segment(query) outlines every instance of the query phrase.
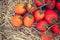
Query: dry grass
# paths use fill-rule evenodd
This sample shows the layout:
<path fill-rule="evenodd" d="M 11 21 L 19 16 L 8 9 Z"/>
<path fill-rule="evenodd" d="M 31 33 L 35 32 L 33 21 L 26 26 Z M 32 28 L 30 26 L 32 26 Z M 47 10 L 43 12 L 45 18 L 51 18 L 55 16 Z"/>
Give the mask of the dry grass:
<path fill-rule="evenodd" d="M 22 2 L 23 3 L 32 2 L 32 0 L 0 0 L 0 40 L 39 40 L 41 39 L 37 36 L 41 33 L 39 31 L 34 28 L 35 24 L 31 26 L 34 26 L 30 28 L 25 27 L 24 25 L 20 28 L 15 28 L 11 25 L 10 21 L 11 17 L 15 14 L 13 10 L 14 6 L 17 4 Z M 59 37 L 60 37 L 60 36 L 59 35 Z"/>

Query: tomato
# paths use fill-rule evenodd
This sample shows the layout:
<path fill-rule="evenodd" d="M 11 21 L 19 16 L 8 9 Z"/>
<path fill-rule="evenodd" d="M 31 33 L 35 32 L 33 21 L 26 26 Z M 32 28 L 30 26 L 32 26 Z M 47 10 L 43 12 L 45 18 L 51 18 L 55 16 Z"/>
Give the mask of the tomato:
<path fill-rule="evenodd" d="M 21 4 L 17 4 L 14 8 L 14 12 L 17 14 L 25 14 L 26 12 L 25 6 L 22 2 Z"/>
<path fill-rule="evenodd" d="M 42 20 L 38 22 L 36 26 L 37 29 L 41 31 L 46 31 L 47 27 L 48 29 L 48 23 L 44 20 Z"/>
<path fill-rule="evenodd" d="M 46 3 L 49 5 L 45 6 L 49 9 L 53 9 L 55 7 L 56 1 L 57 0 L 46 0 Z"/>
<path fill-rule="evenodd" d="M 51 28 L 54 33 L 59 34 L 60 34 L 60 25 L 58 24 L 55 25 Z"/>
<path fill-rule="evenodd" d="M 35 9 L 35 8 L 34 4 L 30 3 L 28 3 L 27 6 L 27 10 L 30 11 L 34 11 Z"/>
<path fill-rule="evenodd" d="M 31 27 L 33 25 L 34 21 L 34 17 L 31 15 L 27 15 L 26 17 L 25 15 L 23 22 L 24 20 L 24 25 L 28 27 Z"/>
<path fill-rule="evenodd" d="M 53 37 L 52 32 L 42 32 L 41 37 L 40 36 L 41 40 L 52 40 Z"/>
<path fill-rule="evenodd" d="M 37 6 L 43 6 L 46 1 L 47 0 L 34 0 L 34 4 Z"/>
<path fill-rule="evenodd" d="M 57 2 L 56 7 L 58 10 L 59 12 L 60 10 L 60 2 Z"/>
<path fill-rule="evenodd" d="M 21 18 L 23 18 L 21 16 L 17 15 L 15 17 L 14 15 L 11 19 L 11 24 L 15 27 L 20 27 L 23 23 Z"/>
<path fill-rule="evenodd" d="M 58 15 L 55 11 L 51 10 L 47 10 L 45 13 L 45 20 L 50 24 L 54 24 L 57 20 L 58 22 Z"/>
<path fill-rule="evenodd" d="M 41 10 L 36 10 L 33 12 L 35 20 L 38 21 L 42 20 L 43 19 L 45 15 L 43 11 Z"/>

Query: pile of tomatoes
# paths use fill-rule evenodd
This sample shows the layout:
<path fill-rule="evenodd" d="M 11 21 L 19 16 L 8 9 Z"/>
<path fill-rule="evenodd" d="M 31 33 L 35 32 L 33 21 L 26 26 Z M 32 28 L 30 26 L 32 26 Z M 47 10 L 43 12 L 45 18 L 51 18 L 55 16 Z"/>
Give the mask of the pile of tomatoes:
<path fill-rule="evenodd" d="M 55 33 L 55 34 L 60 34 L 60 23 L 58 19 L 60 17 L 58 16 L 58 12 L 60 12 L 60 2 L 59 2 L 58 1 L 56 2 L 56 0 L 33 0 L 33 3 L 30 2 L 31 3 L 23 4 L 23 3 L 18 4 L 14 8 L 15 15 L 11 18 L 11 23 L 14 27 L 18 27 L 18 28 L 21 27 L 23 25 L 27 27 L 32 27 L 33 24 L 35 23 L 37 23 L 35 27 L 37 28 L 37 30 L 41 31 L 41 34 L 40 37 L 42 40 L 52 40 L 53 37 L 53 35 L 51 35 Z M 55 9 L 57 9 L 57 11 Z M 59 11 L 57 12 L 57 11 Z M 23 16 L 22 16 L 23 15 Z"/>

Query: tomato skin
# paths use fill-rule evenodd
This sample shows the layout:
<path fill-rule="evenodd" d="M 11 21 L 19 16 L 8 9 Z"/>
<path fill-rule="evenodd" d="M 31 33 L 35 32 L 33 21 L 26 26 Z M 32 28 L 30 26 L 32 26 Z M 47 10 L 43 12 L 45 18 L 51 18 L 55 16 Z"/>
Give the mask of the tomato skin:
<path fill-rule="evenodd" d="M 49 5 L 45 6 L 49 9 L 53 9 L 55 7 L 56 1 L 57 0 L 46 0 L 46 3 Z"/>
<path fill-rule="evenodd" d="M 60 2 L 57 2 L 56 7 L 58 10 L 59 12 L 60 10 Z"/>
<path fill-rule="evenodd" d="M 34 4 L 39 7 L 39 6 L 43 6 L 46 1 L 47 0 L 34 0 Z M 41 3 L 41 1 L 42 1 L 42 2 Z"/>
<path fill-rule="evenodd" d="M 45 20 L 41 20 L 41 21 L 37 23 L 36 28 L 41 31 L 46 31 L 47 27 L 48 29 L 48 24 Z"/>
<path fill-rule="evenodd" d="M 59 24 L 54 25 L 52 28 L 51 28 L 54 33 L 59 34 L 60 34 L 60 31 Z"/>
<path fill-rule="evenodd" d="M 39 21 L 43 19 L 45 15 L 43 11 L 41 10 L 35 10 L 33 14 L 34 14 L 34 17 L 36 21 Z"/>
<path fill-rule="evenodd" d="M 16 15 L 12 17 L 11 20 L 11 24 L 15 27 L 20 27 L 23 23 L 23 22 L 20 15 Z"/>
<path fill-rule="evenodd" d="M 14 8 L 14 12 L 17 14 L 25 14 L 27 10 L 25 8 L 24 9 L 25 5 L 21 3 L 22 4 L 17 4 Z"/>
<path fill-rule="evenodd" d="M 50 36 L 47 35 L 46 32 L 42 32 L 41 36 L 41 40 L 52 40 L 53 37 L 52 32 L 49 32 L 49 34 Z"/>
<path fill-rule="evenodd" d="M 54 24 L 57 20 L 58 22 L 58 15 L 55 11 L 51 10 L 47 10 L 45 13 L 45 20 L 50 24 Z"/>
<path fill-rule="evenodd" d="M 25 26 L 30 27 L 33 25 L 34 21 L 34 17 L 32 15 L 28 15 L 26 16 L 25 16 L 23 21 Z"/>

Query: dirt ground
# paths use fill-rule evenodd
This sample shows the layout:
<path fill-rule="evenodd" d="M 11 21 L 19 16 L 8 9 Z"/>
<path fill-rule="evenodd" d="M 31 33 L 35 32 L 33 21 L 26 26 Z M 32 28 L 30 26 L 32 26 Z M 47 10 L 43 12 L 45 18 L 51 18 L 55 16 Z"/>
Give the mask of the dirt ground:
<path fill-rule="evenodd" d="M 12 27 L 11 23 L 10 22 L 11 17 L 15 14 L 13 10 L 14 6 L 17 4 L 22 2 L 23 3 L 32 2 L 32 0 L 0 0 L 0 40 L 40 40 L 40 38 L 38 37 L 40 33 L 38 30 L 36 30 L 34 26 L 35 26 L 36 23 L 35 22 L 33 26 L 32 24 L 33 27 L 29 28 L 25 27 L 24 25 L 20 28 L 16 28 Z M 60 35 L 55 35 L 57 36 L 53 39 L 51 40 L 60 40 Z"/>

